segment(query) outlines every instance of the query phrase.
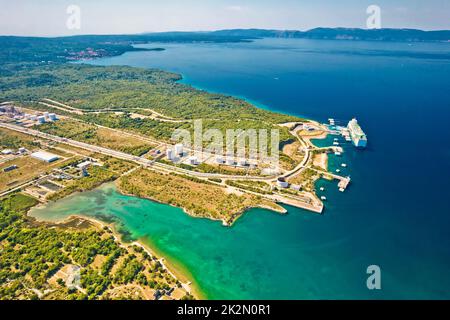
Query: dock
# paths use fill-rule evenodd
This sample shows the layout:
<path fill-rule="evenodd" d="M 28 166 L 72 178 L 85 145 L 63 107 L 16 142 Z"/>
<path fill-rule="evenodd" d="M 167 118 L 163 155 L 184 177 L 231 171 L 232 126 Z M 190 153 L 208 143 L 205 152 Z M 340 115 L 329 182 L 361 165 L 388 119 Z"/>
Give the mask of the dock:
<path fill-rule="evenodd" d="M 343 178 L 345 177 L 340 177 L 338 185 L 339 189 L 339 191 L 344 192 L 350 183 L 351 180 L 350 177 Z"/>

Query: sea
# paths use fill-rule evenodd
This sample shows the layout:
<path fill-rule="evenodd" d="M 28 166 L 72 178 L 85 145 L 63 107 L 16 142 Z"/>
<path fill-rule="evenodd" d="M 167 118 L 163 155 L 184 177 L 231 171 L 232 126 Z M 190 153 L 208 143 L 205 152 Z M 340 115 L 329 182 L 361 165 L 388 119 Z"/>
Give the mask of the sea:
<path fill-rule="evenodd" d="M 42 208 L 33 209 L 30 214 L 42 220 L 60 220 L 71 214 L 83 214 L 108 221 L 114 221 L 125 238 L 143 240 L 171 263 L 186 272 L 205 297 L 211 299 L 450 299 L 450 43 L 417 43 L 284 39 L 262 39 L 247 43 L 152 43 L 140 47 L 164 47 L 166 51 L 149 51 L 129 52 L 120 56 L 89 61 L 94 65 L 125 65 L 147 68 L 157 68 L 182 74 L 184 84 L 204 90 L 240 97 L 262 108 L 324 122 L 333 117 L 342 126 L 355 116 L 368 137 L 368 148 L 359 151 L 339 137 L 345 152 L 342 156 L 330 156 L 329 169 L 351 177 L 351 184 L 345 192 L 339 192 L 336 182 L 320 180 L 317 184 L 318 193 L 327 197 L 322 215 L 287 206 L 288 214 L 284 215 L 261 209 L 248 210 L 232 227 L 224 227 L 220 222 L 188 216 L 180 209 L 146 200 L 119 194 L 112 183 L 91 191 L 73 195 Z M 377 289 L 367 285 L 370 266 L 379 266 Z M 331 145 L 335 137 L 314 141 L 319 146 Z"/>

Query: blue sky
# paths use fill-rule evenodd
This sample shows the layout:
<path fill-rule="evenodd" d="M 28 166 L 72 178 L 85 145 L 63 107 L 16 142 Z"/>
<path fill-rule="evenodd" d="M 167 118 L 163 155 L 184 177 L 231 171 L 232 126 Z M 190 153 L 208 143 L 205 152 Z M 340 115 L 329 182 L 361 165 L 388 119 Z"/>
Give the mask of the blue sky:
<path fill-rule="evenodd" d="M 70 0 L 0 0 L 0 35 L 23 35 L 48 36 L 82 34 L 112 34 L 178 30 L 185 31 L 212 30 L 234 28 L 264 28 L 305 30 L 320 26 L 327 27 L 365 27 L 367 17 L 366 8 L 373 3 L 381 8 L 382 27 L 397 28 L 416 28 L 428 30 L 437 29 L 450 29 L 450 0 L 280 0 L 238 0 L 232 1 L 218 0 Z M 67 16 L 66 9 L 71 4 L 79 5 L 81 12 L 81 30 L 71 30 L 66 27 Z"/>

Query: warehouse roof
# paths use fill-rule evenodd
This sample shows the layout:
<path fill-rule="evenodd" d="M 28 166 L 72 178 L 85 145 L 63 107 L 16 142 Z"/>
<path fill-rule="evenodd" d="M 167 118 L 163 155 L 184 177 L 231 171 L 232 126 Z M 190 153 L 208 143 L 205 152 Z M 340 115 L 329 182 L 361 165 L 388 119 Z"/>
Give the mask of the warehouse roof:
<path fill-rule="evenodd" d="M 40 151 L 31 154 L 32 157 L 40 160 L 48 162 L 52 162 L 58 160 L 59 158 L 58 156 L 44 151 Z"/>

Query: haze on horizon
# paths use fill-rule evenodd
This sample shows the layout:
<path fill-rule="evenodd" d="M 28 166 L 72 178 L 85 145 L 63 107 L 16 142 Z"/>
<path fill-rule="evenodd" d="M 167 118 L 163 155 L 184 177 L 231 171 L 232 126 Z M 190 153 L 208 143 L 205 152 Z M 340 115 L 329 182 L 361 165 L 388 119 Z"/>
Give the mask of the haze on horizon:
<path fill-rule="evenodd" d="M 450 0 L 339 0 L 308 0 L 237 0 L 233 1 L 219 0 L 168 0 L 164 1 L 148 0 L 130 0 L 126 1 L 114 0 L 14 0 L 0 0 L 0 35 L 47 36 L 90 34 L 129 34 L 147 32 L 178 31 L 204 31 L 240 28 L 252 28 L 306 30 L 318 27 L 344 27 L 365 28 L 367 17 L 366 9 L 370 5 L 377 5 L 381 8 L 382 28 L 411 28 L 427 30 L 437 30 L 450 29 Z M 71 5 L 77 5 L 81 10 L 81 29 L 70 29 L 65 26 L 68 18 L 67 8 Z"/>

